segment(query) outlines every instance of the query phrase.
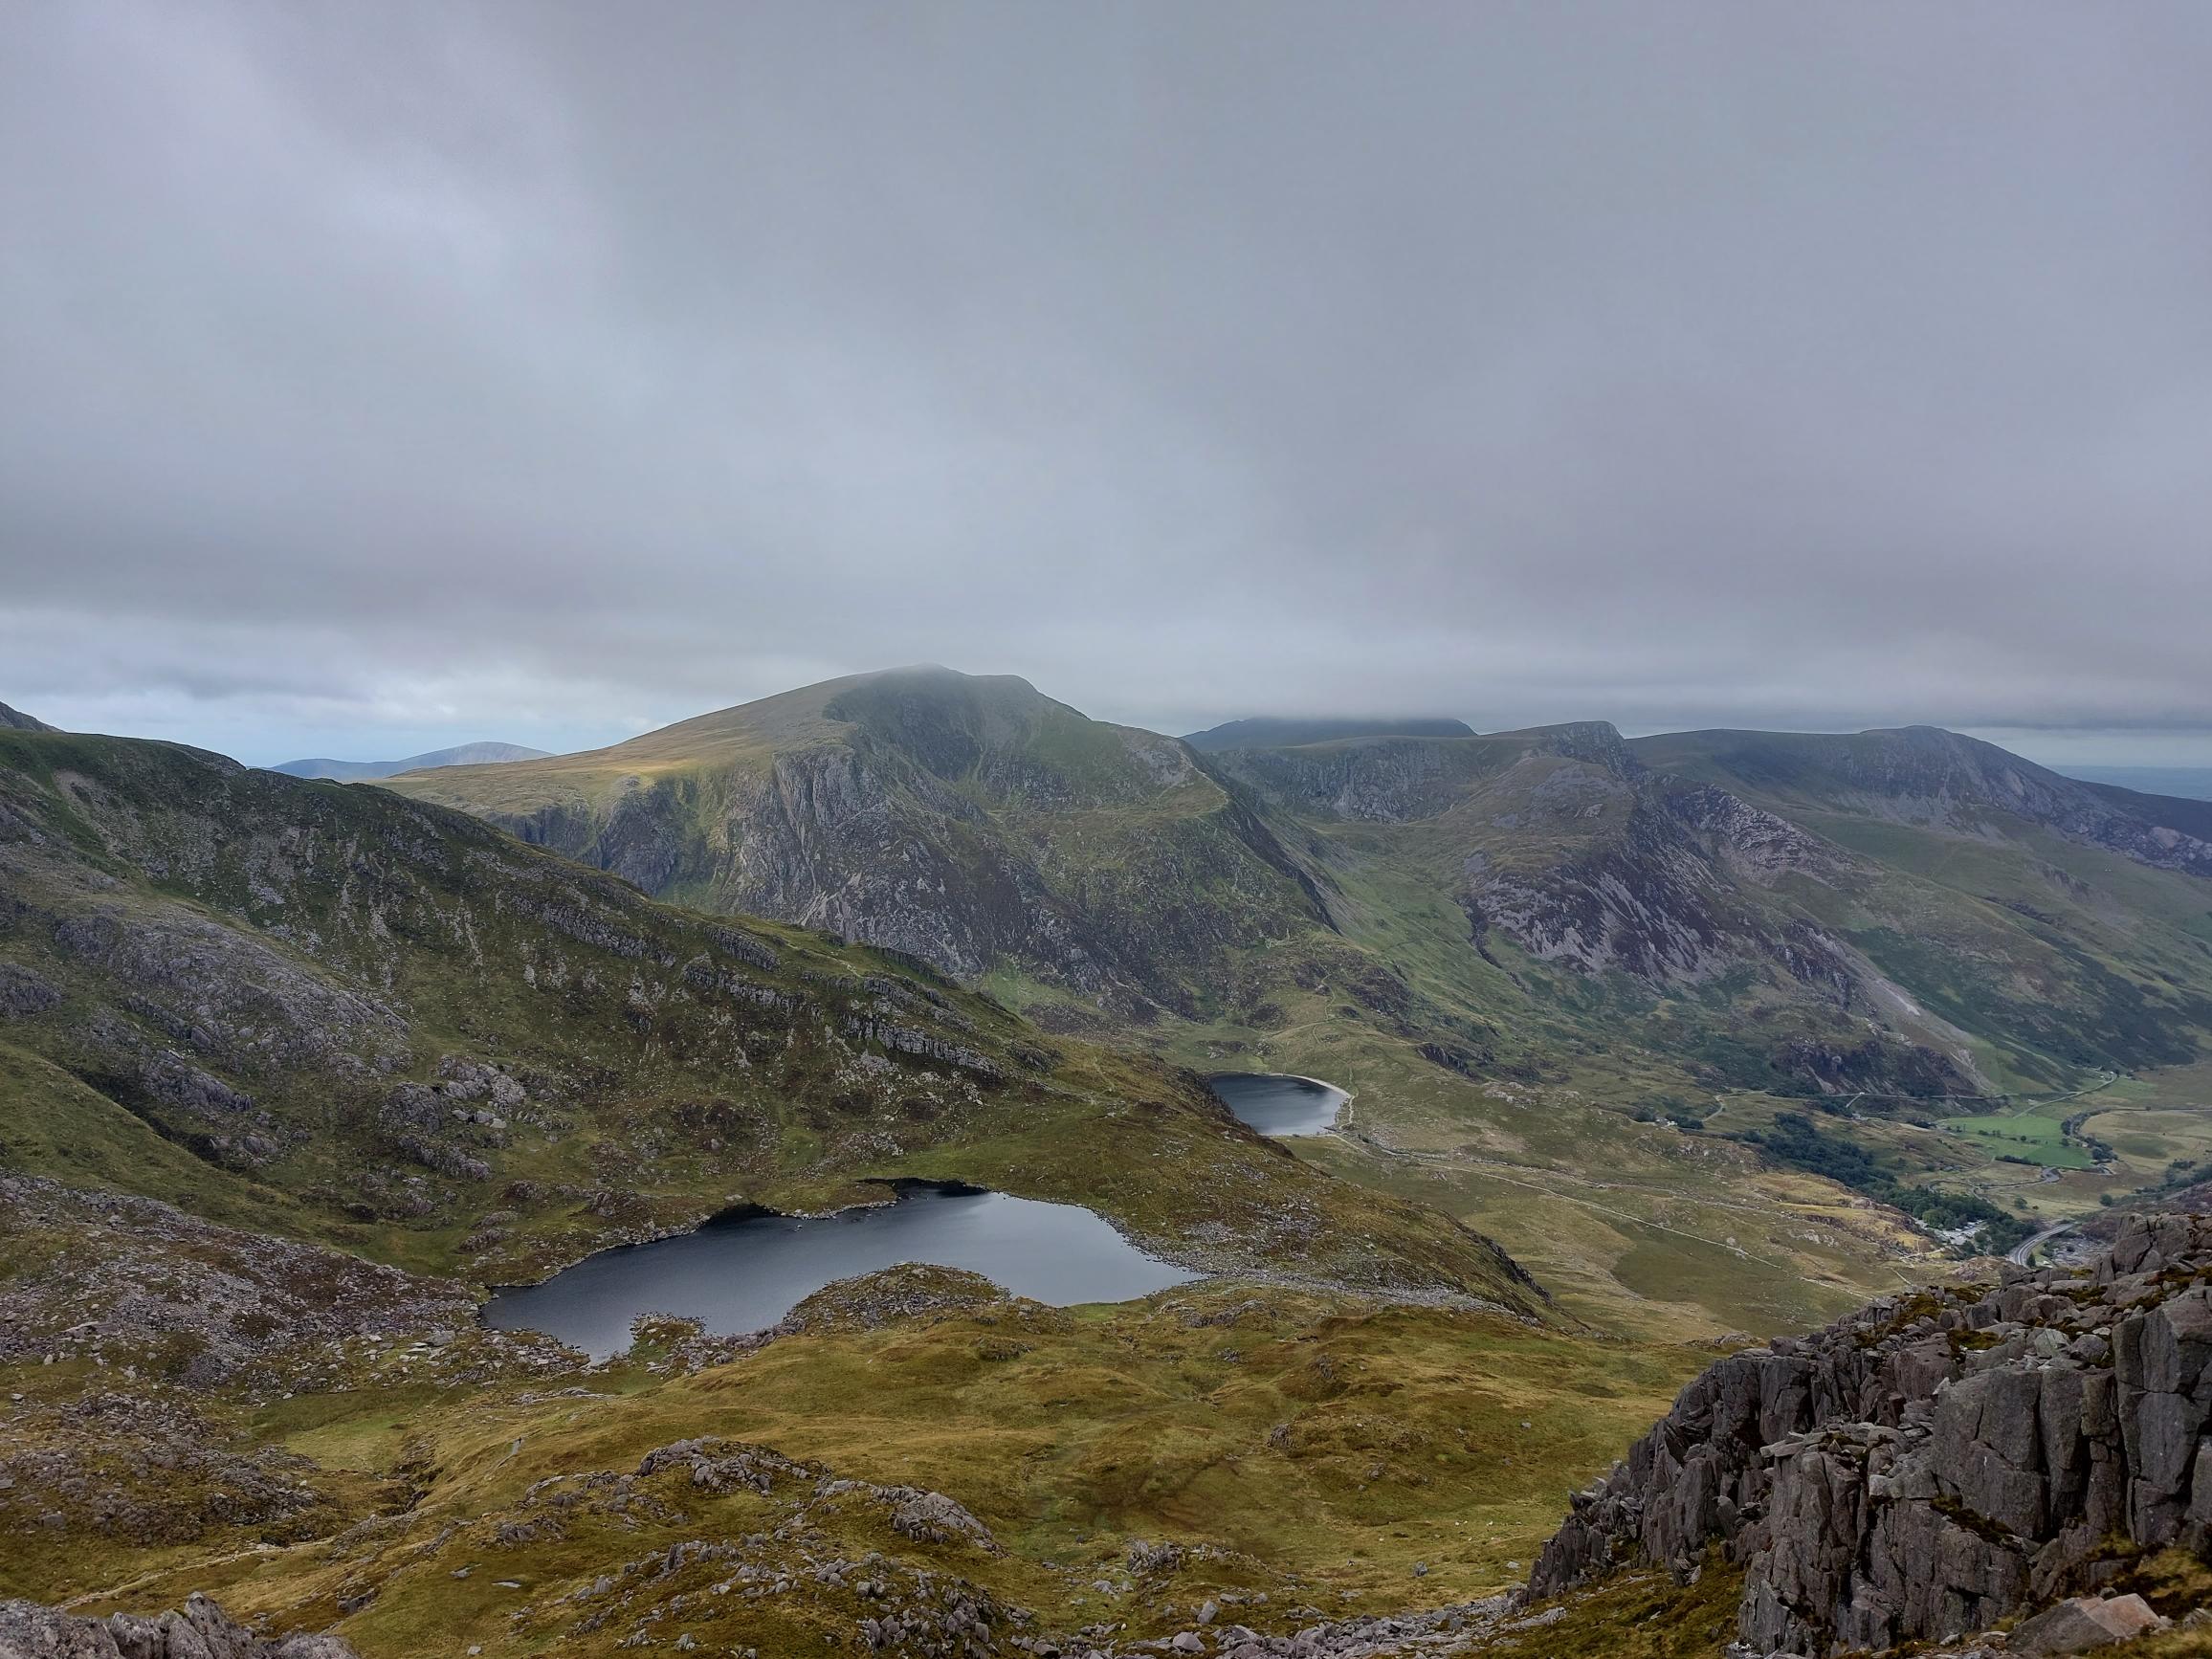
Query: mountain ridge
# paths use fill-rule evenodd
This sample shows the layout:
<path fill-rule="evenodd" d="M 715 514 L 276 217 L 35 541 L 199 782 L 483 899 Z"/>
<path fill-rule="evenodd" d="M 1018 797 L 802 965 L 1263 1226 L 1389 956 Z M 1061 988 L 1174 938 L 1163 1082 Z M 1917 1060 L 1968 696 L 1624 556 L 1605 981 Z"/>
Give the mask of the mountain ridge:
<path fill-rule="evenodd" d="M 1339 889 L 1346 866 L 1383 856 L 1462 907 L 1477 957 L 1496 939 L 1590 979 L 1620 972 L 1656 988 L 1703 983 L 1746 964 L 1773 976 L 1799 1029 L 1771 1038 L 1778 1047 L 1829 1044 L 1811 1073 L 1838 1086 L 1857 1064 L 1986 1089 L 1994 1061 L 1959 1033 L 1988 1037 L 1961 1006 L 1929 1011 L 1898 952 L 1837 931 L 1825 887 L 1863 910 L 1887 854 L 1866 841 L 1879 824 L 1985 841 L 2048 833 L 2156 869 L 2212 876 L 2212 826 L 2198 807 L 2082 785 L 1981 741 L 1924 726 L 1839 735 L 1704 731 L 1628 740 L 1604 720 L 1463 737 L 1383 734 L 1198 752 L 1182 741 L 1094 720 L 1013 676 L 972 677 L 934 666 L 851 676 L 699 717 L 601 751 L 512 767 L 458 769 L 395 786 L 478 812 L 529 839 L 621 873 L 650 893 L 783 917 L 906 949 L 971 982 L 1009 964 L 1133 1014 L 1153 1004 L 1189 1019 L 1218 1008 L 1239 953 L 1291 943 L 1349 966 L 1359 910 Z M 1875 1029 L 1940 1059 L 1845 1058 L 1839 1023 Z M 2043 973 L 2100 974 L 2037 937 L 2005 946 Z M 2128 1017 L 2141 1059 L 2186 1053 Z M 1387 951 L 1369 950 L 1365 973 L 1404 977 Z M 1961 935 L 1988 936 L 1990 918 L 1960 916 Z M 1409 1010 L 1421 998 L 1383 988 L 1383 1003 Z M 2212 1025 L 2212 1003 L 2201 1001 L 2185 1026 Z M 2140 994 L 2106 976 L 2105 1000 Z M 2068 1038 L 2061 1064 L 2078 1064 L 2083 1040 Z"/>
<path fill-rule="evenodd" d="M 1380 737 L 1425 738 L 1456 738 L 1476 736 L 1472 728 L 1460 719 L 1446 718 L 1421 718 L 1382 719 L 1277 717 L 1253 717 L 1229 721 L 1202 731 L 1184 734 L 1182 741 L 1200 753 L 1212 753 L 1234 748 L 1297 746 Z"/>

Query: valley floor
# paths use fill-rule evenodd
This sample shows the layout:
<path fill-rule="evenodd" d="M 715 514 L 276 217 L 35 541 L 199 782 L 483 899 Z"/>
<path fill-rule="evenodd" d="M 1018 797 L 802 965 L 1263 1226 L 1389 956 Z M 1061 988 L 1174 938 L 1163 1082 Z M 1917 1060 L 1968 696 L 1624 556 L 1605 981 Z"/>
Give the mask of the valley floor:
<path fill-rule="evenodd" d="M 2021 1220 L 2021 1232 L 2092 1220 L 2113 1204 L 2150 1203 L 2212 1175 L 2212 1063 L 2098 1077 L 2055 1095 L 2016 1095 L 2000 1104 L 1809 1099 L 1730 1089 L 1683 1103 L 1703 1116 L 1694 1126 L 1633 1111 L 1655 1088 L 1632 1054 L 1586 1058 L 1562 1080 L 1469 1079 L 1357 1021 L 1324 1016 L 1266 1033 L 1205 1027 L 1175 1030 L 1161 1044 L 1164 1055 L 1199 1070 L 1291 1071 L 1331 1080 L 1354 1095 L 1335 1134 L 1285 1142 L 1329 1173 L 1448 1213 L 1504 1246 L 1571 1315 L 1597 1328 L 1667 1341 L 1746 1332 L 1765 1337 L 1812 1327 L 1869 1299 L 1948 1271 L 1958 1252 L 1887 1206 L 1821 1176 L 1786 1167 L 1737 1137 L 1770 1131 L 1779 1114 L 1805 1115 L 1935 1189 L 1976 1197 Z"/>

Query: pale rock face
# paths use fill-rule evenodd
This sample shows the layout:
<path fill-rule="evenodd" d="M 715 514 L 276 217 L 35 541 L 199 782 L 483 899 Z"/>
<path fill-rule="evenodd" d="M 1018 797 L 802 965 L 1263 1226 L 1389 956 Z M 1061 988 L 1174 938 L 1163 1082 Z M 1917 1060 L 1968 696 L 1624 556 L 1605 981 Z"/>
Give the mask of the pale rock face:
<path fill-rule="evenodd" d="M 2167 1625 L 2137 1594 L 2110 1598 L 2071 1598 L 2024 1622 L 2013 1632 L 2007 1646 L 2010 1652 L 2038 1656 L 2072 1654 L 2157 1631 Z"/>
<path fill-rule="evenodd" d="M 1881 1301 L 1826 1330 L 1724 1359 L 1687 1386 L 1671 1410 L 1606 1478 L 1574 1498 L 1571 1515 L 1538 1559 L 1529 1593 L 1547 1598 L 1629 1562 L 1653 1562 L 1686 1582 L 1713 1545 L 1747 1568 L 1738 1633 L 1756 1652 L 1827 1653 L 1967 1636 L 2065 1588 L 2103 1540 L 2115 1533 L 2151 1549 L 2212 1541 L 2212 1288 L 2193 1280 L 2212 1272 L 2212 1216 L 2130 1221 L 2104 1258 L 2086 1271 L 2008 1269 L 2000 1286 Z"/>

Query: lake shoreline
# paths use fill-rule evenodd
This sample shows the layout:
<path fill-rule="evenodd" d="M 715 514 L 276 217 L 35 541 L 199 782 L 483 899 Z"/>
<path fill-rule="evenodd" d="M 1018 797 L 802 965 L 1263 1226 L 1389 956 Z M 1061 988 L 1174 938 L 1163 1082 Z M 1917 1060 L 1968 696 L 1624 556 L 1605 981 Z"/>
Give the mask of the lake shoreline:
<path fill-rule="evenodd" d="M 1206 1074 L 1204 1079 L 1211 1095 L 1243 1125 L 1265 1138 L 1278 1141 L 1306 1139 L 1338 1132 L 1352 1102 L 1353 1093 L 1324 1079 L 1294 1073 L 1225 1072 Z"/>
<path fill-rule="evenodd" d="M 816 1215 L 790 1215 L 749 1204 L 725 1207 L 690 1229 L 597 1250 L 534 1284 L 497 1289 L 477 1307 L 478 1321 L 489 1329 L 538 1331 L 605 1360 L 626 1351 L 635 1318 L 658 1312 L 699 1320 L 712 1336 L 732 1337 L 771 1329 L 802 1300 L 829 1284 L 909 1262 L 976 1272 L 1012 1294 L 1056 1306 L 1126 1301 L 1215 1275 L 1211 1269 L 1144 1247 L 1111 1219 L 1084 1206 L 1026 1198 L 954 1179 L 902 1176 L 872 1178 L 869 1183 L 893 1189 L 884 1202 L 851 1205 Z"/>

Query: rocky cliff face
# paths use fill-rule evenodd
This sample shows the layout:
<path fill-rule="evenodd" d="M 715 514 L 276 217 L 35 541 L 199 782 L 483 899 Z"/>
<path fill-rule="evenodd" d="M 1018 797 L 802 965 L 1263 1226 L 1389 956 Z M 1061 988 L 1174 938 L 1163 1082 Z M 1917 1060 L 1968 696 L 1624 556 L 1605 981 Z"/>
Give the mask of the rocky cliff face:
<path fill-rule="evenodd" d="M 1764 915 L 1763 892 L 1791 875 L 1823 882 L 1863 873 L 1844 851 L 1724 789 L 1648 771 L 1610 724 L 1586 722 L 1458 741 L 1397 738 L 1225 753 L 1208 763 L 1273 807 L 1313 820 L 1411 827 L 1427 823 L 1459 848 L 1460 898 L 1477 936 L 1493 927 L 1533 957 L 1589 975 L 1622 973 L 1658 986 L 1698 982 L 1746 962 L 1774 964 L 1801 983 L 1828 985 L 1847 1002 L 1855 969 L 1840 947 L 1812 928 Z"/>
<path fill-rule="evenodd" d="M 2189 804 L 2124 791 L 2112 792 L 2054 773 L 1987 742 L 1929 726 L 1843 736 L 1737 732 L 1687 733 L 1638 740 L 1629 746 L 1645 763 L 1658 769 L 1682 771 L 1759 794 L 1814 802 L 1862 815 L 1966 834 L 2002 833 L 2006 820 L 2030 824 L 2152 867 L 2212 875 L 2212 843 L 2197 832 L 2204 824 Z"/>
<path fill-rule="evenodd" d="M 1141 1000 L 1192 1010 L 1224 980 L 1224 951 L 1329 924 L 1316 881 L 1263 821 L 1206 773 L 1180 740 L 1090 719 L 1015 678 L 975 678 L 934 668 L 858 676 L 721 712 L 588 756 L 439 772 L 397 781 L 393 787 L 475 811 L 527 840 L 620 874 L 649 893 L 702 908 L 771 917 L 908 953 L 964 979 L 1008 963 L 1089 996 L 1134 1006 Z"/>
<path fill-rule="evenodd" d="M 1623 995 L 1729 1007 L 1706 1033 L 1676 1018 L 1650 1039 L 1732 1082 L 1943 1094 L 1986 1088 L 1978 1041 L 2018 1056 L 2023 1075 L 2057 1084 L 2073 1069 L 2183 1063 L 2212 1028 L 2212 982 L 2192 933 L 2201 896 L 2144 880 L 2118 860 L 2195 878 L 2212 873 L 2212 827 L 2177 803 L 2103 794 L 1978 741 L 1933 730 L 1836 737 L 1703 732 L 1626 741 L 1602 722 L 1461 739 L 1382 738 L 1207 756 L 1207 768 L 1261 802 L 1280 835 L 1305 834 L 1310 862 L 1331 872 L 1344 893 L 1449 893 L 1466 913 L 1476 954 L 1511 972 L 1510 950 Z M 2053 841 L 2071 841 L 2112 858 L 2058 855 Z M 1364 917 L 1351 903 L 1335 912 L 1357 938 Z"/>
<path fill-rule="evenodd" d="M 1528 1586 L 1533 1598 L 1550 1598 L 1626 1564 L 1656 1563 L 1688 1582 L 1712 1549 L 1746 1568 L 1739 1633 L 1759 1653 L 1872 1649 L 1977 1632 L 2024 1605 L 2098 1580 L 2108 1538 L 2153 1548 L 2212 1539 L 2212 1217 L 2133 1220 L 2090 1268 L 2005 1271 L 1998 1283 L 1880 1301 L 1820 1333 L 1729 1357 L 1702 1374 L 1612 1472 L 1574 1498 L 1569 1518 L 1542 1552 Z"/>
<path fill-rule="evenodd" d="M 1497 863 L 1481 854 L 1467 861 L 1463 901 L 1476 926 L 1496 925 L 1531 955 L 1591 974 L 1622 972 L 1653 984 L 1694 983 L 1744 962 L 1769 962 L 1807 984 L 1834 986 L 1846 1002 L 1853 974 L 1841 946 L 1812 926 L 1767 915 L 1755 891 L 1788 874 L 1832 878 L 1849 866 L 1843 854 L 1787 823 L 1716 788 L 1671 786 L 1663 780 L 1625 779 L 1578 764 L 1558 768 L 1526 799 L 1515 830 L 1556 814 L 1606 822 L 1603 831 L 1580 837 L 1564 856 L 1535 866 Z"/>

